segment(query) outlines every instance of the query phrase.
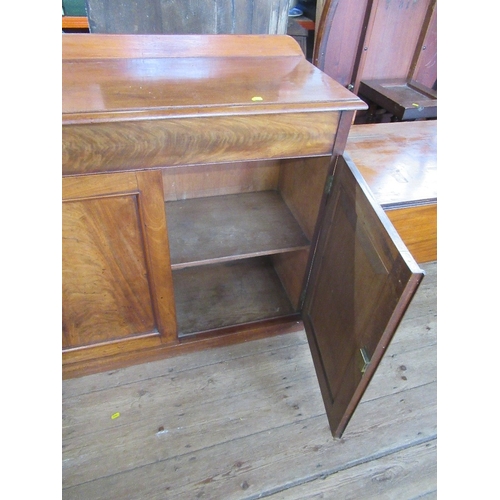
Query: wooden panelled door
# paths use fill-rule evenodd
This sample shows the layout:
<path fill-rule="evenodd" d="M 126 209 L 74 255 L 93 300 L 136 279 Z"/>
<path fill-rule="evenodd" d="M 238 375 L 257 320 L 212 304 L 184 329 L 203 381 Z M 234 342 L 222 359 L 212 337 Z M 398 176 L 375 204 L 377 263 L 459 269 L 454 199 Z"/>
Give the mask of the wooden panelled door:
<path fill-rule="evenodd" d="M 365 182 L 350 159 L 339 156 L 336 161 L 332 186 L 326 205 L 322 229 L 319 236 L 303 309 L 303 319 L 332 434 L 336 437 L 340 437 L 362 396 L 423 276 L 423 272 L 414 261 L 382 209 L 375 201 Z"/>
<path fill-rule="evenodd" d="M 63 178 L 63 199 L 62 222 L 63 244 L 62 248 L 63 266 L 63 359 L 80 360 L 96 356 L 98 350 L 101 357 L 176 340 L 176 326 L 171 269 L 163 199 L 162 177 L 160 171 L 152 171 L 69 177 Z"/>

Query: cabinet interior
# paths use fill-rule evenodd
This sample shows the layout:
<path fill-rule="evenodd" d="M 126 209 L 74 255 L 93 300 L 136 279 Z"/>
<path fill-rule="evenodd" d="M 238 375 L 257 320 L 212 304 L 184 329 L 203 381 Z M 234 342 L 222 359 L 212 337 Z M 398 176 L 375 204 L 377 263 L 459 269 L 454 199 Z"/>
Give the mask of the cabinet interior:
<path fill-rule="evenodd" d="M 308 158 L 175 167 L 163 169 L 162 174 L 179 337 L 293 314 L 298 311 L 304 276 L 330 161 L 329 157 Z"/>

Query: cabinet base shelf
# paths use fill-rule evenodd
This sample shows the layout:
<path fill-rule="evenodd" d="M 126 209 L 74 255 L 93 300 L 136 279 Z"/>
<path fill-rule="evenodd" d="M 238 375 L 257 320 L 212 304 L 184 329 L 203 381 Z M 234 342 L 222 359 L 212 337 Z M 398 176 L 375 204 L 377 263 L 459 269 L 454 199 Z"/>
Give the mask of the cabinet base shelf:
<path fill-rule="evenodd" d="M 296 313 L 273 267 L 271 258 L 267 257 L 255 258 L 175 270 L 173 276 L 179 337 L 201 332 L 278 317 L 290 315 Z"/>

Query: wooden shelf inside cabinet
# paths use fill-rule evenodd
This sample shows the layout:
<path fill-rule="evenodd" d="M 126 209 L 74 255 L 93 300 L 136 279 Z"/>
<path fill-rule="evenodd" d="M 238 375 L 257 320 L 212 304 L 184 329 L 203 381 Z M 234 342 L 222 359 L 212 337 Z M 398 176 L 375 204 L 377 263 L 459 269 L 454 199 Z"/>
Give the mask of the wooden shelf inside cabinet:
<path fill-rule="evenodd" d="M 203 264 L 306 249 L 310 243 L 278 192 L 274 191 L 263 191 L 166 202 L 165 204 L 169 234 L 172 269 L 176 269 Z"/>
<path fill-rule="evenodd" d="M 291 304 L 269 257 L 258 257 L 251 259 L 180 269 L 173 272 L 178 330 L 181 338 L 187 335 L 284 316 L 292 315 L 296 312 Z"/>

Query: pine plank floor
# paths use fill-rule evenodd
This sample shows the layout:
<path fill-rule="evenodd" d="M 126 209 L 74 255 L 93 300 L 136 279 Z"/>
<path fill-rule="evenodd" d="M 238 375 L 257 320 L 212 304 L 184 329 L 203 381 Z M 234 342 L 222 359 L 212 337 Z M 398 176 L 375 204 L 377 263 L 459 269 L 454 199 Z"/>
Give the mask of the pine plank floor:
<path fill-rule="evenodd" d="M 272 499 L 431 499 L 437 497 L 436 460 L 437 434 L 436 299 L 437 265 L 433 262 L 422 265 L 427 274 L 342 439 L 333 439 L 330 433 L 304 331 L 226 347 L 209 350 L 95 375 L 63 381 L 62 499 L 117 499 Z"/>

